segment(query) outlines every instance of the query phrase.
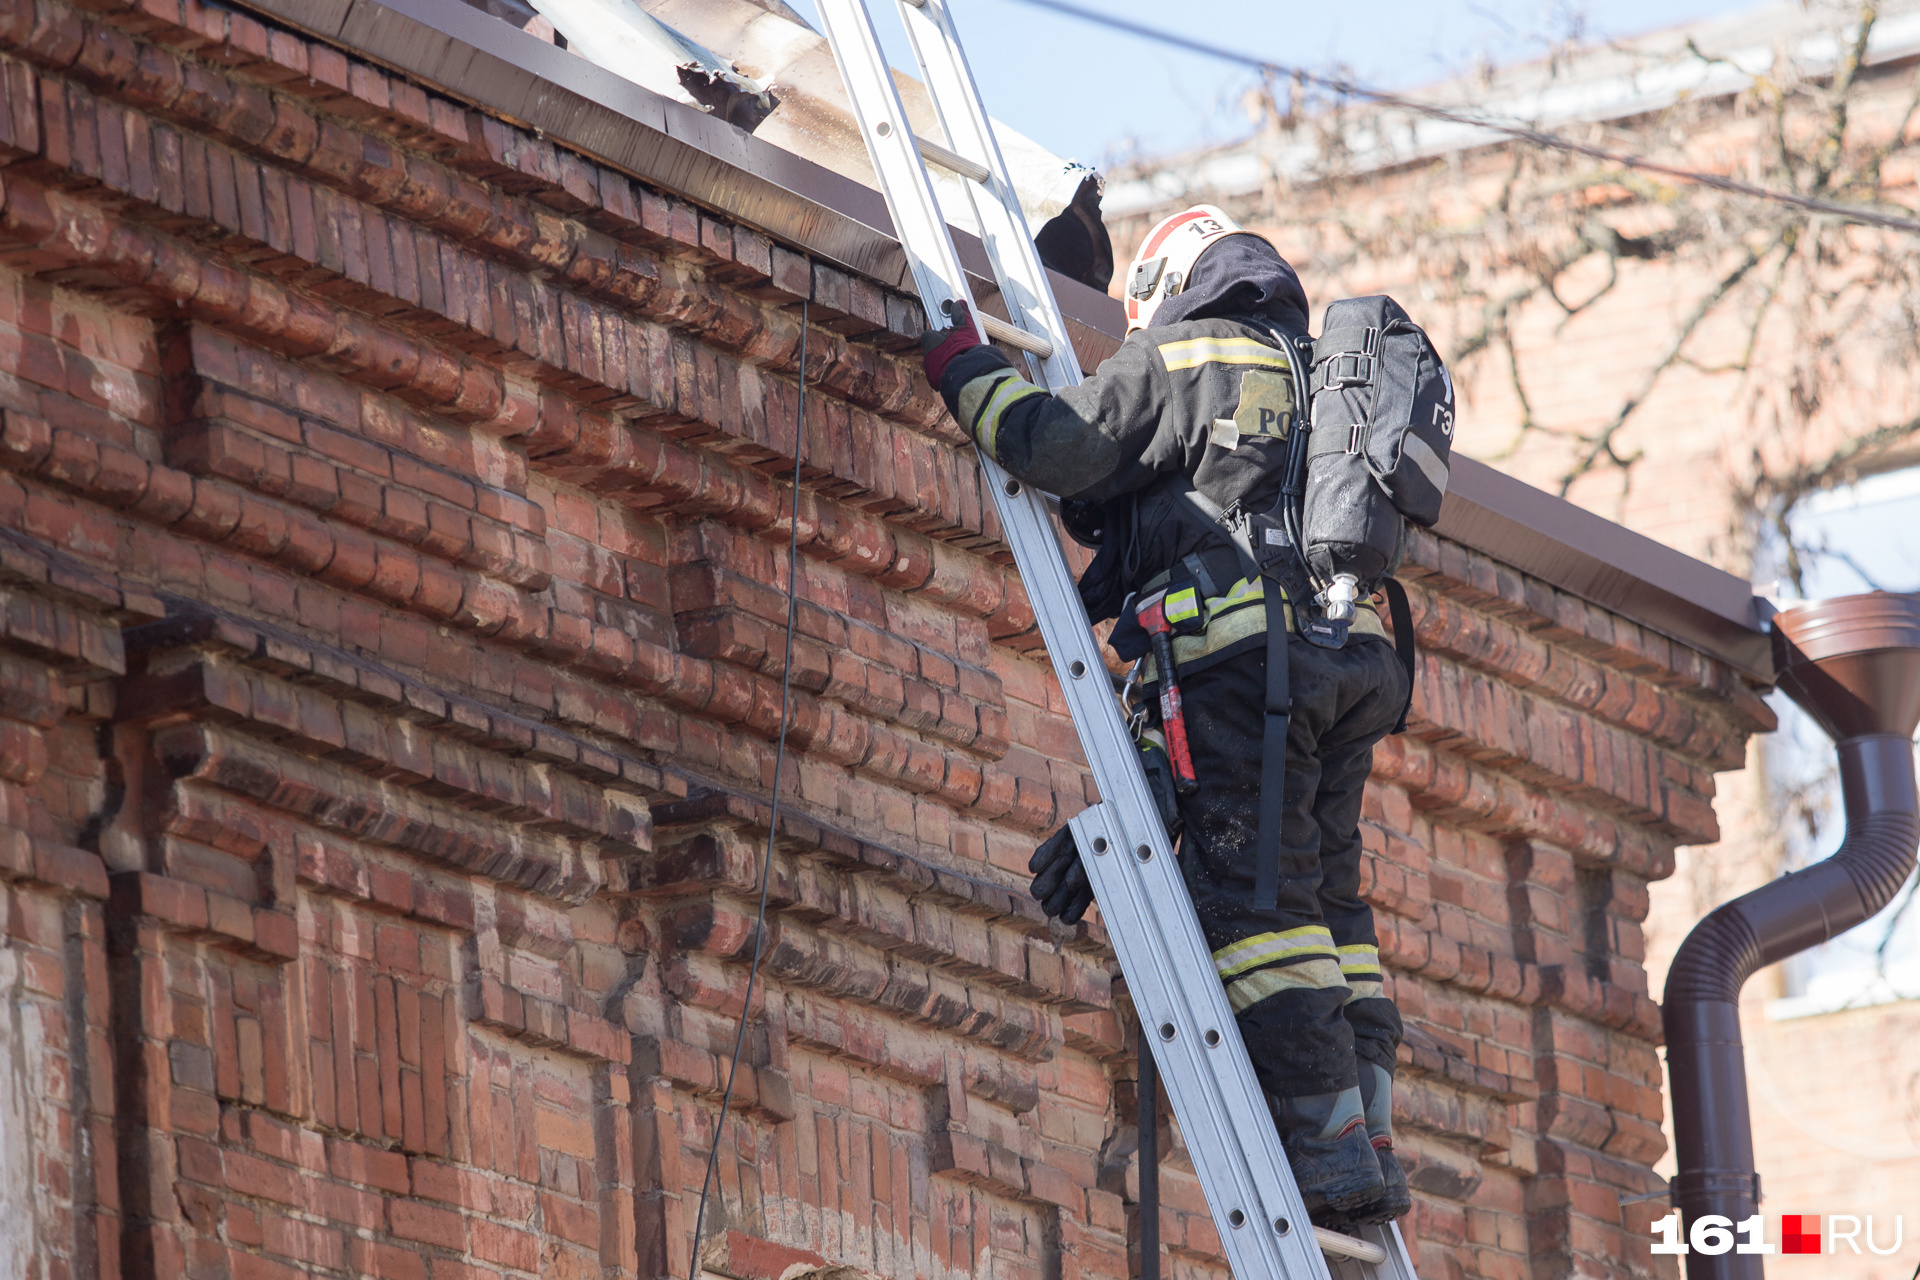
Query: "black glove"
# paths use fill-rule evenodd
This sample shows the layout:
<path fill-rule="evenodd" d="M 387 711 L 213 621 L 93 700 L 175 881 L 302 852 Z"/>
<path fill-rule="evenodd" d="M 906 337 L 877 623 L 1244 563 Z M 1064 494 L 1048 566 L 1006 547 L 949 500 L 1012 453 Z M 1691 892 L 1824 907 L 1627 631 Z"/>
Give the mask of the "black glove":
<path fill-rule="evenodd" d="M 1062 827 L 1038 847 L 1029 862 L 1029 870 L 1035 874 L 1029 891 L 1049 918 L 1057 918 L 1068 924 L 1078 924 L 1095 898 L 1070 827 Z M 1155 733 L 1143 743 L 1143 763 L 1150 788 L 1170 838 L 1178 836 L 1182 826 L 1173 784 L 1171 764 Z"/>
<path fill-rule="evenodd" d="M 1029 862 L 1029 870 L 1035 874 L 1030 891 L 1049 918 L 1057 918 L 1070 925 L 1078 923 L 1094 900 L 1093 892 L 1070 828 L 1063 826 L 1038 847 Z"/>

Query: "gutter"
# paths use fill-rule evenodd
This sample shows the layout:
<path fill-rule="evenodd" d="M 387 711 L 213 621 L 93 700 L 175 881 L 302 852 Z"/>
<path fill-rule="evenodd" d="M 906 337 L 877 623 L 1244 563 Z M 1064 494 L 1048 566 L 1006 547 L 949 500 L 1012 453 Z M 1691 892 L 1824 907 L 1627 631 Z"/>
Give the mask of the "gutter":
<path fill-rule="evenodd" d="M 1753 593 L 1749 582 L 1458 453 L 1450 460 L 1450 482 L 1434 533 L 1493 554 L 1503 562 L 1641 624 L 1662 635 L 1717 657 L 1757 683 L 1772 684 L 1775 666 L 1765 618 L 1772 607 Z"/>

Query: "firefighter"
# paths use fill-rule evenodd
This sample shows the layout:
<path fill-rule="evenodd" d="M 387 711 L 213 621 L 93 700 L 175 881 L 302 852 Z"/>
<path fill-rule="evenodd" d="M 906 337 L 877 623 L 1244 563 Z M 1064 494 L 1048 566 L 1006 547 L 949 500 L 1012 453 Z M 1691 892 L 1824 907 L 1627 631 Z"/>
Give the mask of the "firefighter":
<path fill-rule="evenodd" d="M 1250 577 L 1223 526 L 1197 514 L 1193 491 L 1223 510 L 1265 511 L 1275 502 L 1299 408 L 1280 333 L 1305 337 L 1309 304 L 1295 271 L 1269 243 L 1208 205 L 1168 217 L 1149 233 L 1128 273 L 1128 337 L 1082 385 L 1052 395 L 1021 377 L 1005 354 L 980 341 L 967 315 L 922 341 L 927 375 L 959 422 L 1013 476 L 1062 498 L 1068 528 L 1097 551 L 1080 587 L 1092 621 L 1119 615 L 1110 643 L 1127 659 L 1145 651 L 1131 606 L 1162 591 L 1193 591 L 1199 624 L 1171 640 L 1197 788 L 1174 798 L 1160 785 L 1163 816 L 1180 829 L 1182 874 L 1312 1218 L 1335 1227 L 1396 1219 L 1410 1207 L 1407 1183 L 1391 1149 L 1391 1076 L 1402 1025 L 1384 990 L 1371 911 L 1359 896 L 1361 797 L 1374 746 L 1402 715 L 1410 679 L 1372 608 L 1360 608 L 1342 648 L 1316 647 L 1298 635 L 1290 602 L 1285 607 L 1291 690 L 1280 835 L 1275 905 L 1263 910 L 1256 899 L 1267 653 L 1265 592 L 1283 590 L 1271 577 Z M 1076 923 L 1093 898 L 1070 831 L 1063 829 L 1036 850 L 1034 892 L 1050 915 Z M 1169 765 L 1149 742 L 1149 774 L 1166 781 Z"/>

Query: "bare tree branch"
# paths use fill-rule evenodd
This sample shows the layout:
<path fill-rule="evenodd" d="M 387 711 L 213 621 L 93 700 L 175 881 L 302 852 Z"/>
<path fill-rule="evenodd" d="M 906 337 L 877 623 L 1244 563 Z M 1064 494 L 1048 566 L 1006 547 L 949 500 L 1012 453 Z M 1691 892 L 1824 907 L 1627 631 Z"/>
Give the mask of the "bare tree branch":
<path fill-rule="evenodd" d="M 1658 417 L 1682 365 L 1745 416 L 1745 438 L 1721 442 L 1733 498 L 1721 550 L 1736 569 L 1765 542 L 1779 547 L 1795 580 L 1807 570 L 1794 530 L 1805 493 L 1920 454 L 1920 397 L 1903 375 L 1920 343 L 1920 260 L 1911 240 L 1884 229 L 1838 221 L 1817 209 L 1755 203 L 1723 189 L 1680 186 L 1655 166 L 1630 168 L 1610 156 L 1700 158 L 1695 145 L 1711 145 L 1714 169 L 1730 176 L 1912 218 L 1916 147 L 1906 137 L 1920 118 L 1920 72 L 1867 65 L 1884 0 L 1844 0 L 1832 23 L 1834 60 L 1813 72 L 1783 45 L 1779 58 L 1736 96 L 1685 98 L 1643 117 L 1592 123 L 1579 147 L 1544 150 L 1518 141 L 1383 171 L 1361 164 L 1349 148 L 1352 109 L 1306 111 L 1298 83 L 1282 109 L 1278 80 L 1255 89 L 1262 135 L 1273 147 L 1266 209 L 1321 278 L 1365 292 L 1405 271 L 1423 306 L 1453 323 L 1432 323 L 1465 394 L 1504 385 L 1494 459 L 1545 456 L 1563 491 L 1597 470 L 1619 472 L 1624 504 L 1656 421 L 1673 433 L 1696 425 Z M 1696 295 L 1683 312 L 1645 319 L 1646 352 L 1610 372 L 1625 393 L 1599 426 L 1578 426 L 1563 417 L 1581 408 L 1542 394 L 1569 353 L 1555 340 L 1580 341 L 1589 316 L 1614 327 L 1623 294 L 1651 287 Z M 1690 44 L 1683 56 L 1709 66 L 1738 66 Z M 1302 147 L 1316 157 L 1299 177 Z"/>
<path fill-rule="evenodd" d="M 1604 458 L 1623 470 L 1631 466 L 1633 458 L 1624 458 L 1615 450 L 1615 441 L 1621 429 L 1652 392 L 1666 372 L 1676 363 L 1684 346 L 1701 324 L 1761 259 L 1760 254 L 1748 248 L 1736 266 L 1726 273 L 1699 301 L 1670 336 L 1652 366 L 1644 373 L 1640 385 L 1627 398 L 1610 422 L 1586 440 L 1587 450 L 1561 478 L 1560 493 L 1563 498 L 1578 479 L 1592 470 Z"/>
<path fill-rule="evenodd" d="M 1827 190 L 1828 182 L 1841 160 L 1849 115 L 1850 95 L 1865 57 L 1872 30 L 1877 18 L 1877 6 L 1873 0 L 1869 0 L 1860 7 L 1855 36 L 1829 90 L 1828 125 L 1812 158 L 1812 179 L 1808 188 L 1810 194 L 1821 194 Z"/>

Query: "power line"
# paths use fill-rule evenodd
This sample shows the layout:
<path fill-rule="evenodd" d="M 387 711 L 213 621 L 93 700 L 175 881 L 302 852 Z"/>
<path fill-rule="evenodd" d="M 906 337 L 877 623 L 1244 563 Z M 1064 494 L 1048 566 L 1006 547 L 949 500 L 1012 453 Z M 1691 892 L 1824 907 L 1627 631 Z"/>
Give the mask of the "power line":
<path fill-rule="evenodd" d="M 1920 218 L 1884 213 L 1872 209 L 1742 182 L 1728 177 L 1670 165 L 1637 155 L 1588 144 L 1556 134 L 1371 88 L 1346 79 L 1280 64 L 1059 0 L 1019 0 L 1025 4 L 1066 14 L 1084 21 L 1199 54 L 1315 85 L 1344 97 L 1357 98 L 1433 119 L 1485 130 L 1541 148 L 1570 153 L 1738 195 L 1791 206 L 1856 223 L 1910 233 L 1920 233 Z"/>

